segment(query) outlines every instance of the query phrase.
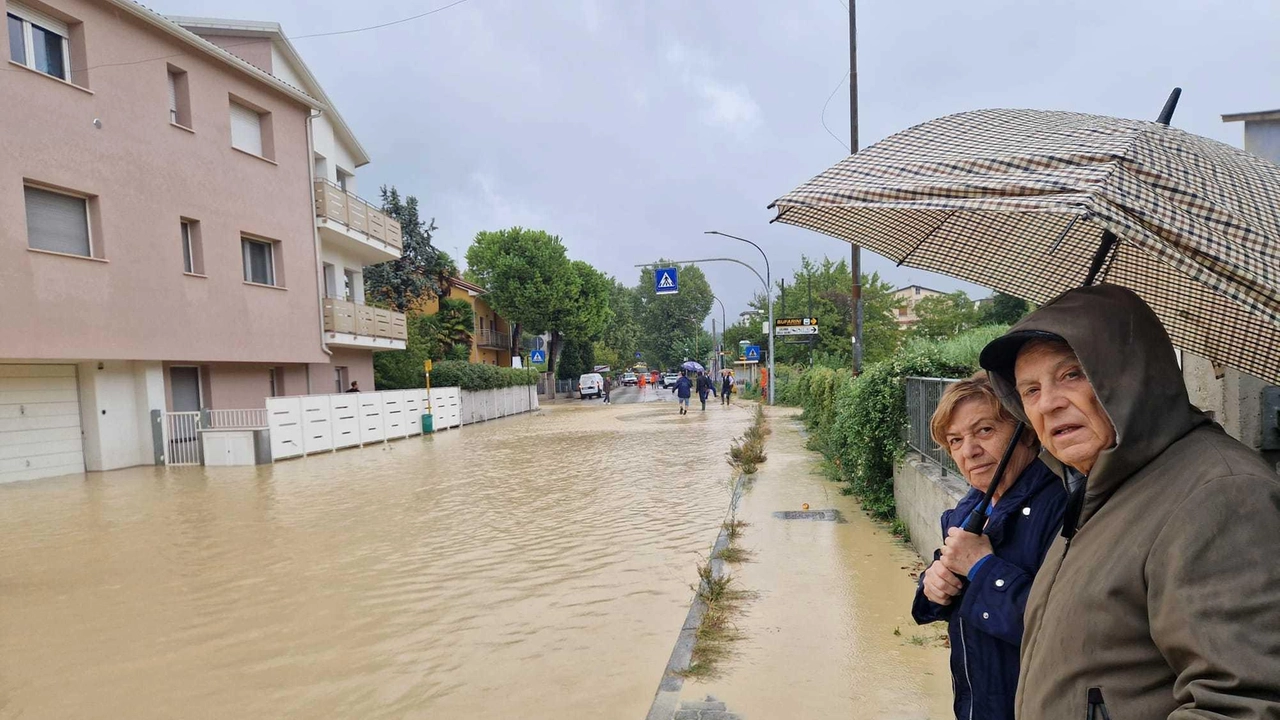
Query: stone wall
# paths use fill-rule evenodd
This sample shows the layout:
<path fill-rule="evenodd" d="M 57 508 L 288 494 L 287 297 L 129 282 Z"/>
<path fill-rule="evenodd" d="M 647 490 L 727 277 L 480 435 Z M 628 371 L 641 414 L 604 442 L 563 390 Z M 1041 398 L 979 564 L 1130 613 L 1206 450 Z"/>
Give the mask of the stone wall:
<path fill-rule="evenodd" d="M 914 548 L 926 562 L 932 561 L 933 553 L 942 543 L 940 532 L 940 517 L 945 510 L 953 508 L 970 489 L 963 479 L 954 473 L 948 473 L 944 476 L 939 466 L 926 460 L 918 453 L 908 452 L 903 461 L 894 467 L 894 492 L 898 518 L 906 525 Z"/>

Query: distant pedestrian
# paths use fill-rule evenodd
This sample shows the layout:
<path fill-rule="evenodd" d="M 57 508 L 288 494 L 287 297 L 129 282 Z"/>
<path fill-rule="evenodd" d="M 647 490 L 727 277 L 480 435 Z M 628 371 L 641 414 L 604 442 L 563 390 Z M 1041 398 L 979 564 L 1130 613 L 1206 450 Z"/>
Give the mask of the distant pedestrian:
<path fill-rule="evenodd" d="M 611 404 L 610 396 L 612 387 L 612 381 L 610 376 L 605 376 L 603 380 L 603 393 L 604 395 L 603 404 Z"/>
<path fill-rule="evenodd" d="M 347 393 L 359 393 L 360 389 L 358 385 L 358 381 L 352 381 L 348 390 L 344 391 Z"/>
<path fill-rule="evenodd" d="M 708 395 L 715 392 L 714 385 L 710 380 L 702 371 L 697 374 L 696 388 L 701 404 L 701 410 L 705 412 L 707 399 Z"/>
<path fill-rule="evenodd" d="M 679 406 L 679 415 L 686 415 L 690 403 L 692 384 L 684 371 L 681 371 L 679 378 L 672 387 L 672 391 L 677 394 Z"/>
<path fill-rule="evenodd" d="M 730 397 L 732 390 L 732 375 L 726 372 L 723 376 L 720 397 L 721 397 L 722 405 L 730 405 Z"/>

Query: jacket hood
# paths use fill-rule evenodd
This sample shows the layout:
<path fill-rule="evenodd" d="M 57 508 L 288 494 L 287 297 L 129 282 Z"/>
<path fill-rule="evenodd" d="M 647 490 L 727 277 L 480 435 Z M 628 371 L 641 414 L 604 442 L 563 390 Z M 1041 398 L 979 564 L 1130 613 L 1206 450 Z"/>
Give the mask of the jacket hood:
<path fill-rule="evenodd" d="M 1171 340 L 1153 310 L 1133 292 L 1119 286 L 1105 284 L 1070 290 L 1037 309 L 983 349 L 980 362 L 1005 406 L 1025 423 L 1026 415 L 1014 386 L 1013 367 L 1019 350 L 1026 342 L 1041 337 L 1059 337 L 1073 348 L 1087 377 L 1116 430 L 1116 446 L 1102 453 L 1090 472 L 1080 523 L 1086 521 L 1124 481 L 1197 426 L 1211 422 L 1190 402 Z M 1066 470 L 1046 453 L 1042 455 L 1061 476 Z"/>

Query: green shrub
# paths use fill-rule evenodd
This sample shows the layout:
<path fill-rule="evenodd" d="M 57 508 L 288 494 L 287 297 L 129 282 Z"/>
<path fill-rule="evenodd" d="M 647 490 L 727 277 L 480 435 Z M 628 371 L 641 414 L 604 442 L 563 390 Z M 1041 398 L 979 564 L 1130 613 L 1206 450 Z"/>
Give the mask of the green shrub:
<path fill-rule="evenodd" d="M 1001 325 L 974 329 L 943 341 L 910 341 L 890 359 L 868 365 L 857 380 L 846 370 L 815 367 L 794 380 L 795 391 L 804 410 L 802 416 L 812 432 L 810 447 L 823 453 L 834 468 L 836 478 L 847 484 L 849 492 L 859 497 L 865 509 L 877 518 L 892 519 L 895 515 L 892 476 L 894 464 L 901 459 L 906 449 L 904 437 L 907 424 L 905 401 L 905 377 L 916 376 L 961 378 L 972 374 L 977 367 L 977 356 L 985 344 L 1005 331 Z"/>
<path fill-rule="evenodd" d="M 539 373 L 533 369 L 524 369 L 506 368 L 493 365 L 455 361 L 442 361 L 434 365 L 431 379 L 433 387 L 457 387 L 469 391 L 476 391 L 533 385 L 537 383 Z"/>

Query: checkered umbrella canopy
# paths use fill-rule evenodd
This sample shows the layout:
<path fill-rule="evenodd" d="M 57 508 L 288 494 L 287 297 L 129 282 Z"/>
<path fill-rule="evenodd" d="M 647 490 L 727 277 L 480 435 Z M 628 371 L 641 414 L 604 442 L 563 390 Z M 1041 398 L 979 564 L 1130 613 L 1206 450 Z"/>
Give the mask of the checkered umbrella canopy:
<path fill-rule="evenodd" d="M 896 134 L 848 158 L 775 201 L 778 221 L 815 230 L 868 248 L 900 264 L 950 275 L 1040 304 L 1084 282 L 1105 229 L 1120 239 L 1106 256 L 1096 281 L 1123 285 L 1137 292 L 1155 309 L 1178 347 L 1280 384 L 1280 166 L 1224 144 L 1156 123 L 1065 112 L 1002 109 L 969 112 L 937 119 Z"/>

